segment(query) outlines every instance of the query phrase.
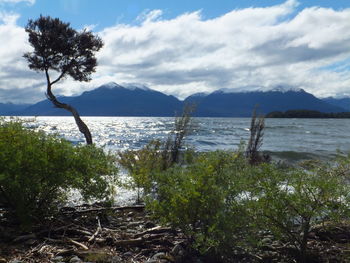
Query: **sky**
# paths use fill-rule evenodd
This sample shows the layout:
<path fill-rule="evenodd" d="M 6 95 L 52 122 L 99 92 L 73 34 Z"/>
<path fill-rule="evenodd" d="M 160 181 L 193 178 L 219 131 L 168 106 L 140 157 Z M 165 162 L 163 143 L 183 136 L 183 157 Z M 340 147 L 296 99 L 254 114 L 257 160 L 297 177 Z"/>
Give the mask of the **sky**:
<path fill-rule="evenodd" d="M 301 88 L 319 97 L 335 96 L 339 97 L 350 96 L 350 0 L 215 0 L 55 0 L 0 0 L 0 102 L 25 103 L 32 103 L 45 99 L 45 75 L 41 72 L 35 72 L 29 69 L 23 57 L 23 53 L 33 50 L 27 41 L 28 37 L 24 29 L 29 19 L 35 19 L 41 15 L 57 17 L 78 30 L 88 29 L 103 39 L 104 46 L 96 55 L 99 62 L 90 82 L 78 82 L 68 78 L 54 86 L 53 90 L 56 95 L 77 95 L 112 81 L 120 84 L 127 83 L 138 83 L 182 99 L 196 92 L 212 92 L 219 89 L 230 89 L 234 91 L 267 90 L 277 87 L 292 88 Z"/>

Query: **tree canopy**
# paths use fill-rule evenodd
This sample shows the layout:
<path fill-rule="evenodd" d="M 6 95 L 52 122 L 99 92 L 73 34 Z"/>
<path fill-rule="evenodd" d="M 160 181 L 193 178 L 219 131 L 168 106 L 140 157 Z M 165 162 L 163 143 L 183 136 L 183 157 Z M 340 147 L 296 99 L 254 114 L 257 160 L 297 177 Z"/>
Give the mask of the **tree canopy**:
<path fill-rule="evenodd" d="M 25 29 L 29 36 L 29 42 L 35 51 L 26 53 L 24 56 L 27 60 L 30 68 L 37 71 L 47 71 L 52 70 L 60 72 L 59 79 L 68 75 L 75 80 L 82 81 L 89 81 L 91 73 L 95 72 L 95 68 L 97 63 L 94 53 L 101 49 L 103 45 L 102 40 L 91 32 L 86 30 L 79 32 L 70 27 L 70 23 L 65 23 L 56 18 L 40 16 L 37 20 L 29 20 Z M 54 80 L 51 85 L 55 82 Z"/>

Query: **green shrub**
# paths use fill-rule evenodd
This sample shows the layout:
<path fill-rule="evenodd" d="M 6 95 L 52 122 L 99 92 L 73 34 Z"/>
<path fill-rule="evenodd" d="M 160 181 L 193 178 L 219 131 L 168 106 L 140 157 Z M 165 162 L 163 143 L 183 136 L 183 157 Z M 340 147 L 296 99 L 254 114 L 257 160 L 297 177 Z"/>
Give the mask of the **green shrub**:
<path fill-rule="evenodd" d="M 59 204 L 66 200 L 66 194 L 68 190 L 75 189 L 80 191 L 84 199 L 98 198 L 105 199 L 109 198 L 112 191 L 111 185 L 117 172 L 111 156 L 107 155 L 100 149 L 93 146 L 74 146 L 69 142 L 54 135 L 48 135 L 41 131 L 38 132 L 24 128 L 20 122 L 16 121 L 6 122 L 2 120 L 0 124 L 0 204 L 7 207 L 12 214 L 23 226 L 27 226 L 44 218 L 53 215 L 57 210 Z"/>
<path fill-rule="evenodd" d="M 333 165 L 331 166 L 318 162 L 314 165 L 302 168 L 294 168 L 287 170 L 278 169 L 275 165 L 262 165 L 255 170 L 255 174 L 256 178 L 255 183 L 250 189 L 251 195 L 256 197 L 256 201 L 251 203 L 253 212 L 257 225 L 261 229 L 271 232 L 274 236 L 274 238 L 293 245 L 298 253 L 292 255 L 300 262 L 307 262 L 307 250 L 308 236 L 313 226 L 328 221 L 335 221 L 343 219 L 348 215 L 348 199 L 350 191 L 349 184 L 345 182 L 341 167 Z"/>
<path fill-rule="evenodd" d="M 144 148 L 137 150 L 128 150 L 118 153 L 118 163 L 125 169 L 126 169 L 131 180 L 126 186 L 137 190 L 137 203 L 141 202 L 141 194 L 144 195 L 150 194 L 154 190 L 155 186 L 154 174 L 166 170 L 174 165 L 179 163 L 184 164 L 192 161 L 194 154 L 193 149 L 183 149 L 185 137 L 191 132 L 191 114 L 194 110 L 193 106 L 187 106 L 184 107 L 181 116 L 175 117 L 174 126 L 166 140 L 151 140 Z"/>
<path fill-rule="evenodd" d="M 161 152 L 161 142 L 158 140 L 153 140 L 143 148 L 139 150 L 127 150 L 123 152 L 118 152 L 118 162 L 123 168 L 127 170 L 128 174 L 132 179 L 127 186 L 132 188 L 137 189 L 137 202 L 141 202 L 141 193 L 146 194 L 151 192 L 154 181 L 153 174 L 162 170 L 163 168 L 163 160 Z"/>
<path fill-rule="evenodd" d="M 259 249 L 259 245 L 266 233 L 273 234 L 273 240 L 294 246 L 294 254 L 289 255 L 300 262 L 307 262 L 307 246 L 308 236 L 313 226 L 330 220 L 334 222 L 345 218 L 348 214 L 348 202 L 350 190 L 345 174 L 349 174 L 348 162 L 344 162 L 337 165 L 328 166 L 320 163 L 311 167 L 283 169 L 274 164 L 263 164 L 251 166 L 242 153 L 216 151 L 215 152 L 199 154 L 192 163 L 182 166 L 177 165 L 154 175 L 156 187 L 156 197 L 149 196 L 147 205 L 162 222 L 181 229 L 192 243 L 194 248 L 204 255 L 216 255 L 215 261 L 230 262 L 242 248 L 246 255 Z"/>
<path fill-rule="evenodd" d="M 233 252 L 233 248 L 243 245 L 246 240 L 242 239 L 243 232 L 246 236 L 250 228 L 250 225 L 244 203 L 240 198 L 247 184 L 246 178 L 241 176 L 245 169 L 250 169 L 242 155 L 238 153 L 216 151 L 211 153 L 200 154 L 193 163 L 186 166 L 175 166 L 165 171 L 160 173 L 155 177 L 157 188 L 157 194 L 156 198 L 148 200 L 148 206 L 154 213 L 158 217 L 165 223 L 169 223 L 174 227 L 180 228 L 187 236 L 195 248 L 203 254 L 209 254 L 218 256 L 217 260 L 221 260 L 230 258 Z"/>

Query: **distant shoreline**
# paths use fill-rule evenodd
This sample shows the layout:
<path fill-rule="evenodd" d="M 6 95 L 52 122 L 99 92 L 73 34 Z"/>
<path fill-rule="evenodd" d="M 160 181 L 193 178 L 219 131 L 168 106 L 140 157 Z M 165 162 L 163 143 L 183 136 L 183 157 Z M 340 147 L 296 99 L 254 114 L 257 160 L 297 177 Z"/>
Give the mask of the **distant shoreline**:
<path fill-rule="evenodd" d="M 321 114 L 317 115 L 303 114 L 299 113 L 293 114 L 285 112 L 276 112 L 272 112 L 265 115 L 260 114 L 266 118 L 295 118 L 306 119 L 310 118 L 315 119 L 350 119 L 350 112 L 332 113 L 326 113 L 318 112 Z M 81 117 L 96 118 L 111 118 L 109 117 L 118 118 L 174 118 L 174 116 L 159 116 L 155 115 L 149 116 L 143 115 L 81 115 Z M 68 114 L 66 115 L 35 115 L 37 116 L 31 115 L 0 115 L 0 117 L 9 118 L 28 118 L 55 117 L 59 118 L 64 117 L 74 117 Z M 233 118 L 238 119 L 242 118 L 245 119 L 250 119 L 250 116 L 192 116 L 192 118 L 225 119 Z"/>
<path fill-rule="evenodd" d="M 334 119 L 341 119 L 350 118 L 350 112 L 331 113 L 327 113 L 311 110 L 289 110 L 284 112 L 278 111 L 271 112 L 265 115 L 265 118 L 315 118 Z"/>

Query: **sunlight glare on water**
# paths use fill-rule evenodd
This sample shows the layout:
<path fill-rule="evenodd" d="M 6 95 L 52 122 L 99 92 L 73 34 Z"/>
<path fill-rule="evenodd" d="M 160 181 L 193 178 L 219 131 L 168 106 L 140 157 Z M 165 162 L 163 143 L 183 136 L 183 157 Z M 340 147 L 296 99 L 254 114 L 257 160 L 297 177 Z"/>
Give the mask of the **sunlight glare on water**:
<path fill-rule="evenodd" d="M 266 125 L 262 150 L 274 153 L 306 153 L 318 156 L 336 155 L 337 149 L 346 153 L 350 151 L 350 120 L 344 119 L 266 119 Z M 93 137 L 94 143 L 108 151 L 123 151 L 127 149 L 139 149 L 153 139 L 165 139 L 173 127 L 175 118 L 163 117 L 82 117 L 90 129 Z M 229 150 L 237 149 L 242 141 L 247 142 L 249 135 L 250 118 L 193 118 L 192 133 L 186 138 L 186 143 L 198 151 L 211 151 L 220 149 Z M 84 137 L 78 130 L 72 117 L 38 117 L 27 125 L 51 133 L 57 133 L 73 143 L 84 143 Z"/>

